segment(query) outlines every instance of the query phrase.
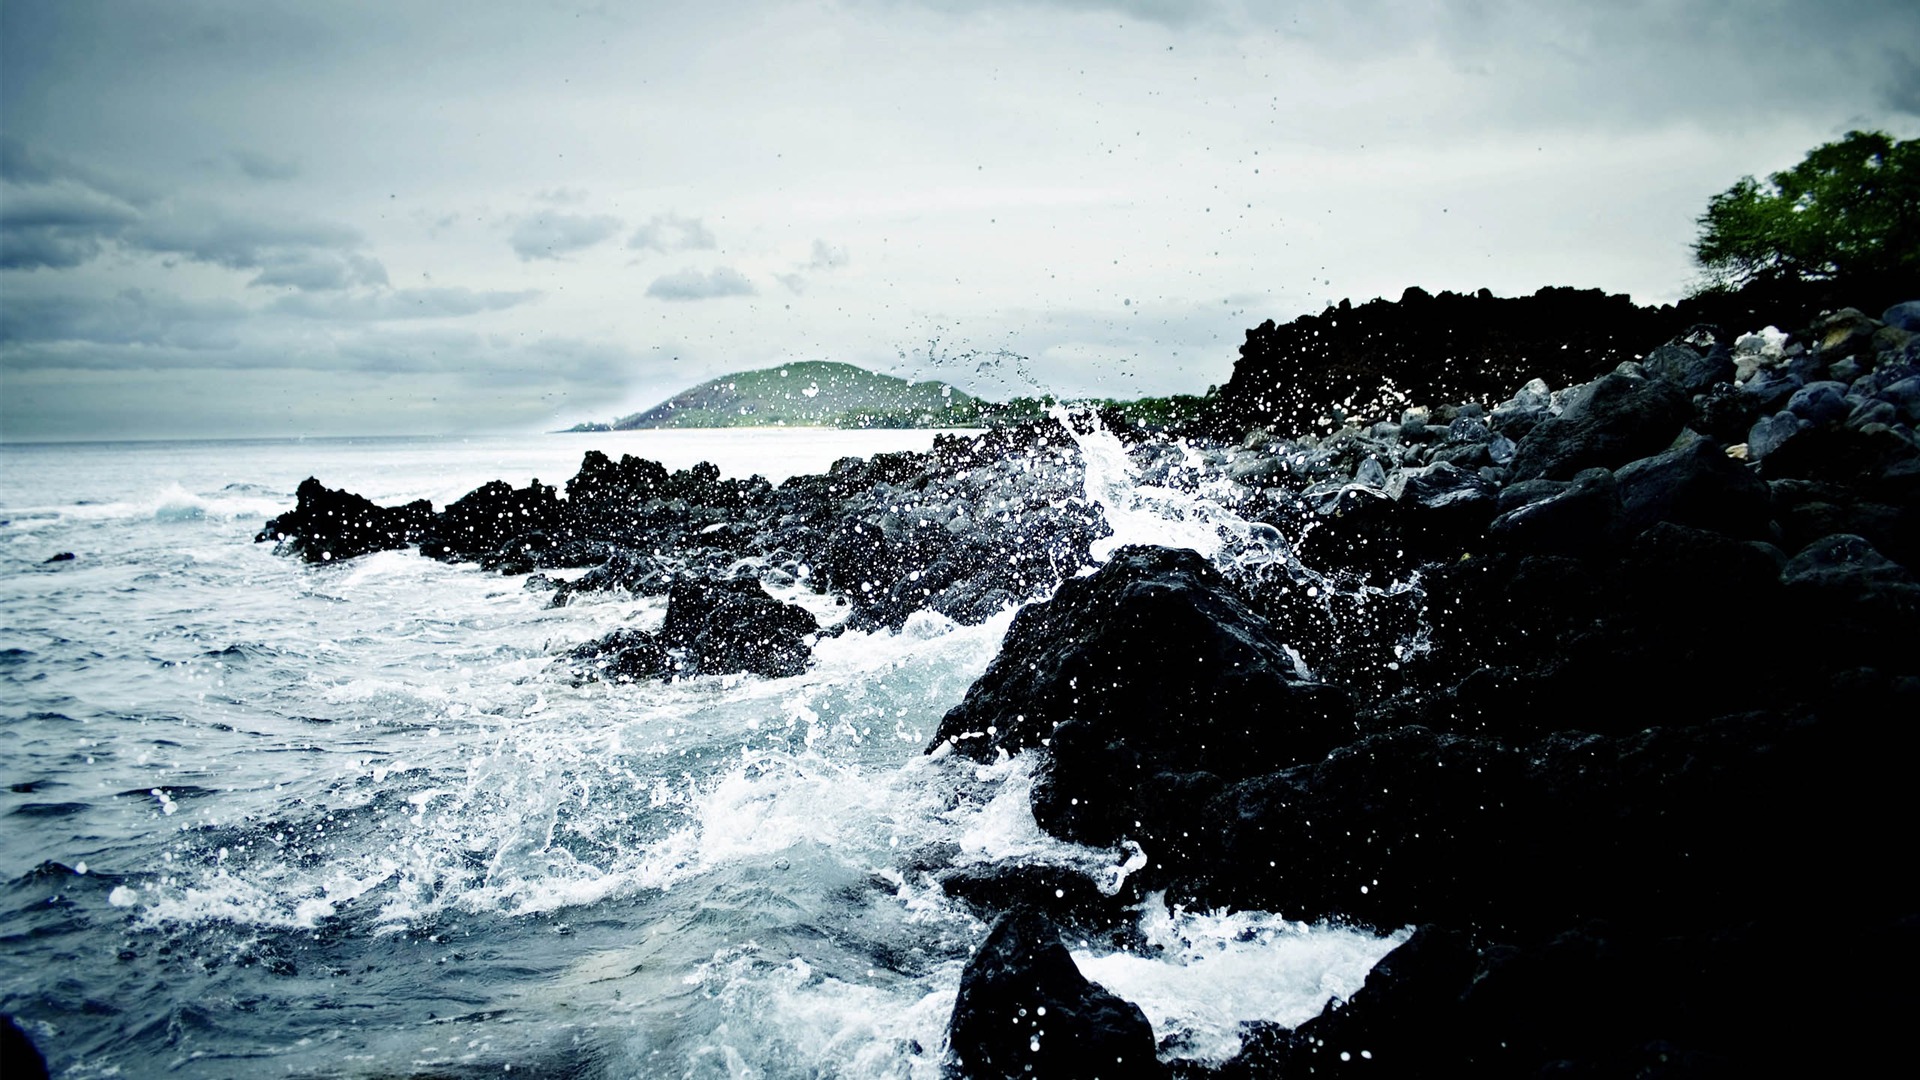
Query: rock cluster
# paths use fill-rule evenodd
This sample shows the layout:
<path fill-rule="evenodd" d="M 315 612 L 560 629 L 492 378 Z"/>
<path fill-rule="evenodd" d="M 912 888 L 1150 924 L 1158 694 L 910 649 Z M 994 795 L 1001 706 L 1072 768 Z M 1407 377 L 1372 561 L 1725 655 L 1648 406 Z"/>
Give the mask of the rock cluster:
<path fill-rule="evenodd" d="M 1906 891 L 1872 870 L 1879 852 L 1898 850 L 1912 811 L 1902 791 L 1920 709 L 1920 456 L 1909 399 L 1920 346 L 1899 308 L 1878 320 L 1843 309 L 1795 335 L 1728 336 L 1695 326 L 1643 357 L 1556 392 L 1537 382 L 1499 403 L 1404 409 L 1400 418 L 1293 440 L 1257 433 L 1218 459 L 1243 487 L 1237 506 L 1284 540 L 1285 557 L 1233 561 L 1219 574 L 1189 552 L 1131 548 L 1020 614 L 994 664 L 943 723 L 935 748 L 964 754 L 1041 753 L 1035 820 L 1061 838 L 1144 848 L 1147 862 L 1126 884 L 1195 907 L 1249 908 L 1419 932 L 1375 969 L 1363 991 L 1295 1030 L 1254 1026 L 1239 1059 L 1186 1075 L 1717 1075 L 1856 1067 L 1918 1001 L 1911 987 L 1866 991 L 1878 970 L 1914 959 L 1920 916 Z M 1808 932 L 1808 918 L 1834 920 L 1876 944 L 1864 955 Z M 1836 991 L 1775 1023 L 1781 1002 L 1817 984 Z"/>
<path fill-rule="evenodd" d="M 1046 591 L 1087 562 L 1090 545 L 1106 528 L 1097 509 L 1084 500 L 1081 463 L 1071 434 L 1052 423 L 992 430 L 974 438 L 939 436 L 932 451 L 842 459 L 824 475 L 796 476 L 776 488 L 760 478 L 726 479 L 709 463 L 670 473 L 659 464 L 627 455 L 617 462 L 592 450 L 562 492 L 536 480 L 521 488 L 492 481 L 436 512 L 425 501 L 387 508 L 309 478 L 298 487 L 296 508 L 273 520 L 255 537 L 315 563 L 415 545 L 429 557 L 478 563 L 504 573 L 530 574 L 529 586 L 553 588 L 555 606 L 587 592 L 616 589 L 640 595 L 671 595 L 667 626 L 658 637 L 631 629 L 579 649 L 570 658 L 581 677 L 639 678 L 665 674 L 726 673 L 792 674 L 804 665 L 807 649 L 795 644 L 818 628 L 788 616 L 746 616 L 751 649 L 724 628 L 742 617 L 734 610 L 684 623 L 673 613 L 706 609 L 704 597 L 726 597 L 729 605 L 748 603 L 735 579 L 830 592 L 847 604 L 852 628 L 896 628 L 924 608 L 969 625 Z M 572 581 L 556 582 L 536 570 L 590 567 Z"/>

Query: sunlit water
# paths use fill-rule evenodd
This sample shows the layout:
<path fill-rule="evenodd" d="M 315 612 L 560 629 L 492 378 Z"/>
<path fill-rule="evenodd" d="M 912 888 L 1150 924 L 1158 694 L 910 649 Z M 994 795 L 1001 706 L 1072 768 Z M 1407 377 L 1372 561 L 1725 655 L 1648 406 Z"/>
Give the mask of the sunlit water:
<path fill-rule="evenodd" d="M 926 866 L 1016 860 L 1078 866 L 1117 886 L 1129 853 L 1066 846 L 1034 827 L 1025 761 L 985 768 L 921 753 L 938 721 L 994 656 L 1012 613 L 973 628 L 919 615 L 899 635 L 851 633 L 822 642 L 807 673 L 782 681 L 740 676 L 643 685 L 572 685 L 552 661 L 561 648 L 664 616 L 660 601 L 612 595 L 553 610 L 520 580 L 394 551 L 314 568 L 249 542 L 307 474 L 387 503 L 425 497 L 440 505 L 489 479 L 565 481 L 587 448 L 651 457 L 675 468 L 711 459 L 730 475 L 817 472 L 842 455 L 929 446 L 930 432 L 640 432 L 490 439 L 268 441 L 0 447 L 0 784 L 0 1010 L 18 1015 L 62 1076 L 489 1075 L 515 1070 L 588 1076 L 938 1076 L 958 974 L 986 926 L 944 898 Z M 1394 940 L 1255 914 L 1192 914 L 1148 906 L 1141 914 L 1145 956 L 1076 949 L 1087 974 L 1138 1003 L 1182 1055 L 1218 1060 L 1234 1052 L 1242 1020 L 1300 1021 L 1354 988 Z M 1210 552 L 1249 529 L 1204 497 L 1138 489 L 1109 437 L 1088 438 L 1089 496 L 1112 508 L 1122 538 L 1182 542 Z M 787 593 L 832 622 L 830 599 Z"/>

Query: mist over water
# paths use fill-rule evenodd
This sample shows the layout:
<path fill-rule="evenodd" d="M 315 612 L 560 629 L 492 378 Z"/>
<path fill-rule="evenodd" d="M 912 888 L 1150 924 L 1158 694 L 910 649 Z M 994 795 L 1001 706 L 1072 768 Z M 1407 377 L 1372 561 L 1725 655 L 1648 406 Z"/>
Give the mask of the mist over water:
<path fill-rule="evenodd" d="M 426 497 L 441 505 L 487 480 L 564 482 L 588 448 L 780 478 L 848 455 L 927 446 L 931 432 L 632 432 L 487 440 L 350 440 L 0 446 L 0 718 L 9 744 L 0 799 L 0 1010 L 18 1015 L 61 1075 L 467 1075 L 525 1068 L 589 1075 L 938 1076 L 958 973 L 987 927 L 942 894 L 928 867 L 1016 861 L 1074 866 L 1116 890 L 1136 853 L 1065 845 L 1033 824 L 1028 759 L 984 767 L 923 751 L 939 719 L 994 657 L 1013 612 L 967 628 L 922 612 L 898 634 L 849 632 L 823 641 L 797 678 L 705 677 L 670 683 L 573 685 L 557 654 L 621 626 L 656 627 L 664 601 L 598 593 L 556 610 L 520 579 L 395 551 L 311 567 L 249 541 L 307 474 L 386 503 Z M 1243 1020 L 1300 1021 L 1354 988 L 1397 938 L 1294 924 L 1263 913 L 1189 913 L 1146 905 L 1137 955 L 1095 941 L 1073 943 L 1083 971 L 1142 1006 L 1176 1054 L 1212 1061 L 1232 1054 Z M 1082 435 L 1087 497 L 1104 506 L 1119 542 L 1180 543 L 1221 559 L 1285 557 L 1213 494 L 1143 485 L 1110 434 Z M 780 594 L 831 623 L 842 617 L 833 600 L 798 588 Z"/>

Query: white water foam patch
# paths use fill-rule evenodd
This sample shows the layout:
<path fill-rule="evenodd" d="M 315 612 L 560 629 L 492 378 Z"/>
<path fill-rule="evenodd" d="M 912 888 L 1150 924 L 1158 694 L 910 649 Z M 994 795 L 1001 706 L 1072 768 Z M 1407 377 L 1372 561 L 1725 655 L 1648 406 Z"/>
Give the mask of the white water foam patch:
<path fill-rule="evenodd" d="M 170 481 L 126 497 L 95 501 L 65 502 L 42 502 L 30 505 L 7 504 L 0 513 L 7 518 L 10 529 L 35 529 L 58 525 L 138 525 L 144 523 L 164 525 L 211 520 L 220 522 L 265 521 L 292 507 L 286 500 L 258 495 L 217 492 L 209 494 L 196 493 L 177 481 Z"/>
<path fill-rule="evenodd" d="M 686 799 L 693 821 L 654 847 L 634 875 L 635 884 L 663 890 L 724 865 L 771 856 L 804 843 L 826 849 L 846 849 L 856 862 L 869 861 L 873 853 L 895 846 L 901 836 L 917 836 L 940 805 L 938 793 L 926 785 L 898 783 L 898 775 L 878 775 L 836 764 L 812 752 L 799 755 L 743 752 L 740 764 Z M 678 797 L 664 785 L 658 797 L 665 803 Z"/>
<path fill-rule="evenodd" d="M 719 1005 L 727 1018 L 704 1035 L 690 1051 L 687 1075 L 706 1075 L 724 1070 L 730 1076 L 800 1075 L 897 1080 L 936 1080 L 941 1076 L 946 1033 L 962 964 L 959 960 L 940 966 L 927 979 L 884 984 L 853 983 L 818 973 L 800 957 L 778 962 L 752 942 L 723 950 L 688 979 Z M 929 983 L 945 989 L 926 989 Z"/>
<path fill-rule="evenodd" d="M 1093 543 L 1090 551 L 1095 562 L 1105 562 L 1118 547 L 1131 544 L 1147 544 L 1195 550 L 1213 560 L 1220 554 L 1226 534 L 1246 531 L 1249 525 L 1206 494 L 1191 494 L 1159 486 L 1140 484 L 1137 472 L 1119 440 L 1092 415 L 1074 418 L 1061 406 L 1054 407 L 1053 416 L 1072 434 L 1081 452 L 1085 473 L 1085 497 L 1101 507 L 1112 534 Z M 1089 424 L 1089 431 L 1081 434 L 1076 424 Z"/>
<path fill-rule="evenodd" d="M 1223 475 L 1201 480 L 1192 492 L 1139 482 L 1138 472 L 1118 438 L 1105 428 L 1094 414 L 1071 416 L 1064 408 L 1056 407 L 1054 415 L 1076 439 L 1085 465 L 1085 489 L 1087 501 L 1099 504 L 1113 533 L 1090 546 L 1093 560 L 1104 563 L 1117 548 L 1131 543 L 1193 549 L 1218 564 L 1235 563 L 1247 566 L 1281 563 L 1297 566 L 1292 550 L 1272 524 L 1245 519 L 1230 507 L 1237 497 L 1237 486 Z M 1198 452 L 1183 440 L 1177 443 L 1195 476 L 1208 476 Z"/>
<path fill-rule="evenodd" d="M 733 676 L 660 684 L 568 686 L 551 672 L 543 655 L 530 670 L 512 657 L 424 678 L 394 669 L 317 689 L 323 699 L 375 720 L 373 724 L 334 724 L 317 734 L 354 740 L 354 768 L 302 796 L 308 810 L 287 810 L 271 798 L 254 813 L 269 820 L 294 812 L 302 827 L 272 826 L 293 838 L 286 852 L 263 845 L 215 875 L 158 884 L 158 919 L 301 927 L 330 916 L 339 897 L 367 894 L 376 929 L 392 931 L 431 920 L 443 910 L 521 916 L 586 905 L 648 889 L 666 889 L 729 865 L 770 859 L 797 844 L 821 848 L 862 871 L 886 862 L 892 849 L 951 834 L 944 789 L 925 782 L 923 747 L 939 714 L 987 664 L 1005 628 L 1005 618 L 979 627 L 955 627 L 930 639 L 880 633 L 830 639 L 815 670 L 782 681 Z M 341 568 L 361 594 L 406 575 L 399 557 L 362 569 Z M 186 836 L 182 853 L 191 862 L 206 844 Z"/>
<path fill-rule="evenodd" d="M 973 766 L 957 761 L 955 767 L 970 768 L 974 782 L 984 782 L 986 797 L 982 800 L 977 786 L 969 799 L 940 816 L 953 827 L 947 838 L 959 847 L 959 865 L 1020 863 L 1055 865 L 1082 870 L 1094 875 L 1096 882 L 1104 885 L 1110 880 L 1117 892 L 1117 864 L 1113 853 L 1062 841 L 1042 831 L 1033 815 L 1031 797 L 1037 755 L 1028 754 L 1015 758 L 1003 758 L 991 765 Z"/>
<path fill-rule="evenodd" d="M 1354 928 L 1304 924 L 1261 912 L 1203 914 L 1168 908 L 1156 896 L 1148 902 L 1139 925 L 1153 956 L 1071 950 L 1084 976 L 1139 1006 L 1166 1047 L 1163 1056 L 1218 1065 L 1240 1052 L 1242 1023 L 1265 1020 L 1291 1028 L 1319 1014 L 1332 999 L 1348 1000 L 1380 959 L 1410 936 L 1410 929 L 1380 937 Z"/>
<path fill-rule="evenodd" d="M 148 931 L 169 925 L 224 924 L 256 928 L 310 929 L 337 913 L 337 909 L 380 885 L 393 874 L 392 864 L 361 879 L 336 868 L 316 878 L 277 864 L 229 871 L 225 866 L 187 885 L 178 878 L 165 875 L 141 888 L 118 886 L 108 895 L 107 902 L 117 908 L 139 908 L 134 925 Z"/>
<path fill-rule="evenodd" d="M 1086 497 L 1102 507 L 1113 534 L 1091 545 L 1092 559 L 1102 563 L 1124 544 L 1148 544 L 1196 550 L 1226 572 L 1288 592 L 1295 590 L 1333 615 L 1337 606 L 1352 605 L 1344 621 L 1356 627 L 1355 633 L 1371 632 L 1362 616 L 1366 605 L 1410 595 L 1417 602 L 1421 597 L 1421 578 L 1417 569 L 1384 584 L 1340 581 L 1303 563 L 1287 540 L 1273 524 L 1244 518 L 1231 507 L 1239 500 L 1239 486 L 1218 471 L 1190 492 L 1143 483 L 1119 440 L 1101 425 L 1096 415 L 1073 416 L 1059 406 L 1053 414 L 1077 440 L 1085 465 Z M 1423 617 L 1408 635 L 1390 644 L 1391 655 L 1383 661 L 1390 669 L 1430 649 L 1429 626 Z M 1298 651 L 1287 645 L 1297 676 L 1309 680 L 1317 678 Z M 1190 465 L 1198 463 L 1199 452 L 1183 441 L 1178 444 Z"/>

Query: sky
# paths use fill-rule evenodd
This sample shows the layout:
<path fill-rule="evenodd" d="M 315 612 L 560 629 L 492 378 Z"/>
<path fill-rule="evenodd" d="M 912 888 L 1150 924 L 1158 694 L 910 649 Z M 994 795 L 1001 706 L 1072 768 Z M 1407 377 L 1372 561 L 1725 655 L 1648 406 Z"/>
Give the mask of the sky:
<path fill-rule="evenodd" d="M 1201 391 L 1228 378 L 1246 327 L 1418 287 L 1513 295 L 1562 284 L 1672 302 L 1698 282 L 1689 247 L 1707 198 L 1745 175 L 1768 175 L 1853 128 L 1920 135 L 1920 5 L 1908 0 L 1589 0 L 1576 4 L 1457 0 L 1348 0 L 1341 4 L 1247 0 L 844 0 L 816 3 L 171 0 L 0 0 L 0 440 L 534 432 L 628 414 L 712 376 L 802 360 L 837 360 L 981 393 L 1119 397 Z"/>

